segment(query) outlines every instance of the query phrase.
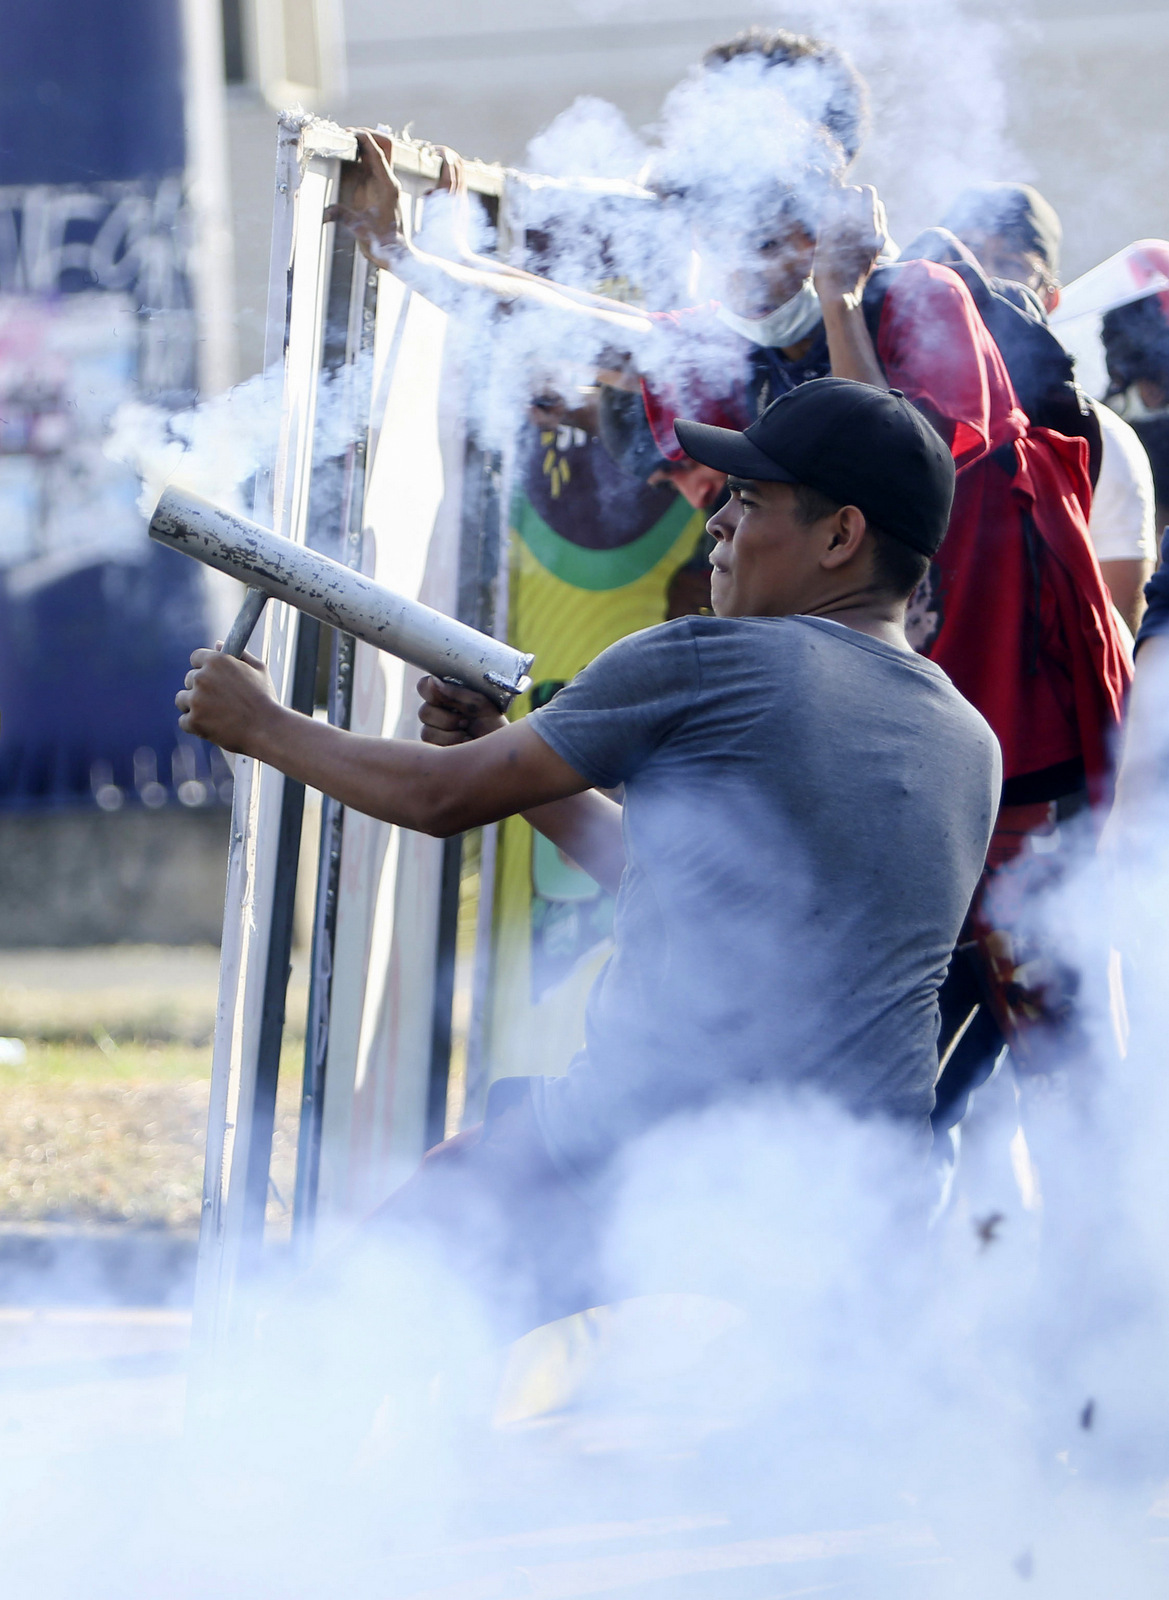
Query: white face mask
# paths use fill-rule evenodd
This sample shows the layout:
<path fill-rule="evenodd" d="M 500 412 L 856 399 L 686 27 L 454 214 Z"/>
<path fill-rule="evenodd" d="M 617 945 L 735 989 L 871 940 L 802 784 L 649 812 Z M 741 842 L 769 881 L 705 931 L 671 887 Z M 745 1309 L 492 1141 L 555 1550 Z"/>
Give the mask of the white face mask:
<path fill-rule="evenodd" d="M 756 319 L 742 318 L 720 303 L 716 311 L 717 318 L 730 329 L 757 345 L 772 348 L 787 348 L 807 337 L 823 319 L 819 301 L 810 276 L 793 297 L 764 317 Z"/>

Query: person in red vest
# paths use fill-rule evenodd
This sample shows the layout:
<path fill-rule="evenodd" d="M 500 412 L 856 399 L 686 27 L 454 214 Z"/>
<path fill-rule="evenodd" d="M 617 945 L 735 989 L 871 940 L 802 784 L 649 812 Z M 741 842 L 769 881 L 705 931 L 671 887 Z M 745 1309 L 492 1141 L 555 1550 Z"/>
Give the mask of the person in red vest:
<path fill-rule="evenodd" d="M 951 267 L 920 259 L 877 267 L 875 245 L 885 229 L 874 195 L 845 190 L 815 240 L 800 240 L 822 310 L 821 342 L 830 372 L 903 391 L 948 441 L 958 470 L 950 529 L 910 607 L 908 637 L 984 715 L 999 738 L 1005 763 L 1002 804 L 984 875 L 943 998 L 943 1061 L 935 1126 L 946 1130 L 964 1115 L 970 1091 L 992 1071 L 1005 1041 L 1020 1069 L 1046 1072 L 1073 1043 L 1072 979 L 1022 932 L 1027 902 L 1063 870 L 1070 819 L 1108 799 L 1114 744 L 1131 668 L 1088 532 L 1091 491 L 1088 442 L 1032 423 L 1019 403 L 1007 365 L 965 282 Z M 722 388 L 680 362 L 664 383 L 642 378 L 645 417 L 664 455 L 675 416 L 689 414 L 726 425 L 749 419 L 754 398 L 747 384 Z M 794 360 L 772 355 L 776 376 L 794 386 L 818 375 L 814 346 Z M 710 307 L 670 318 L 682 340 L 689 324 L 710 323 Z"/>
<path fill-rule="evenodd" d="M 1136 634 L 1143 608 L 1143 587 L 1154 565 L 1156 534 L 1153 479 L 1148 456 L 1139 435 L 1111 406 L 1085 396 L 1088 413 L 1100 430 L 1099 471 L 1093 475 L 1093 497 L 1088 529 L 1110 596 L 1130 630 Z M 1050 316 L 1060 304 L 1059 264 L 1062 230 L 1059 216 L 1041 194 L 1027 184 L 999 182 L 976 185 L 962 192 L 947 209 L 942 224 L 974 258 L 1000 294 L 1008 294 Z"/>

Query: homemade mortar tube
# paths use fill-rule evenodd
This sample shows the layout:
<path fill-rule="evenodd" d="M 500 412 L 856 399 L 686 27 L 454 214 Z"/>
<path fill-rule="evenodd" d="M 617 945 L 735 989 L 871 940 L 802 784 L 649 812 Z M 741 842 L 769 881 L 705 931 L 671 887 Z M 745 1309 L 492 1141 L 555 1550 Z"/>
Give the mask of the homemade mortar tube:
<path fill-rule="evenodd" d="M 151 538 L 244 582 L 249 591 L 227 642 L 241 652 L 262 608 L 260 596 L 281 600 L 322 621 L 439 678 L 454 681 L 484 694 L 503 709 L 530 685 L 526 674 L 534 658 L 424 605 L 398 595 L 356 571 L 186 491 L 171 487 L 162 494 L 149 528 Z"/>

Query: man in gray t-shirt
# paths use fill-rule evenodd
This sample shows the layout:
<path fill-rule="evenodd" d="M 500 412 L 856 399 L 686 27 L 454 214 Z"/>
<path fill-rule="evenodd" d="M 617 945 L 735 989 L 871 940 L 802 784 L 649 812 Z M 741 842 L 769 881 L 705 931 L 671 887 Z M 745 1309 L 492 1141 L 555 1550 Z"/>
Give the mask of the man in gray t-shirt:
<path fill-rule="evenodd" d="M 363 739 L 278 706 L 258 662 L 200 650 L 179 701 L 184 729 L 263 760 L 359 809 L 402 826 L 444 835 L 519 812 L 601 882 L 618 889 L 614 951 L 590 998 L 585 1047 L 564 1079 L 498 1081 L 483 1125 L 437 1147 L 379 1214 L 383 1229 L 427 1228 L 487 1293 L 508 1281 L 507 1332 L 597 1301 L 589 1246 L 611 1156 L 670 1115 L 787 1086 L 819 1089 L 859 1114 L 883 1114 L 924 1130 L 933 1099 L 939 986 L 982 866 L 1001 786 L 998 750 L 990 729 L 938 668 L 913 653 L 904 637 L 905 604 L 945 534 L 953 492 L 954 466 L 943 440 L 898 392 L 829 377 L 781 397 L 744 433 L 679 421 L 676 432 L 689 457 L 728 474 L 729 501 L 711 518 L 714 617 L 682 619 L 629 637 L 605 652 L 543 709 L 508 725 L 480 695 L 423 679 L 425 742 Z"/>
<path fill-rule="evenodd" d="M 761 1084 L 804 1084 L 832 1092 L 853 1109 L 927 1121 L 937 1067 L 937 993 L 982 865 L 997 799 L 994 736 L 939 668 L 911 652 L 826 617 L 688 618 L 643 631 L 612 646 L 528 723 L 576 771 L 600 789 L 624 785 L 625 866 L 617 899 L 613 955 L 590 995 L 585 1046 L 566 1078 L 537 1081 L 536 1115 L 554 1155 L 585 1166 L 670 1113 Z"/>

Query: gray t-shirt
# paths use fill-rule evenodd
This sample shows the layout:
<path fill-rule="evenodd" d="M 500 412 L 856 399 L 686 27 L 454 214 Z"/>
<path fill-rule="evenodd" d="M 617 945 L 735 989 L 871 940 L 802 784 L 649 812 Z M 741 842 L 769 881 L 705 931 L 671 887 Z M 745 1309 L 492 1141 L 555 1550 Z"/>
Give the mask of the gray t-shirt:
<path fill-rule="evenodd" d="M 644 630 L 611 646 L 527 723 L 593 786 L 624 786 L 625 869 L 616 903 L 614 951 L 588 998 L 585 1047 L 563 1078 L 537 1081 L 536 1112 L 553 1154 L 572 1169 L 585 1170 L 669 1114 L 760 1085 L 815 1085 L 861 1113 L 877 1111 L 923 1123 L 932 1108 L 938 1025 L 937 992 L 981 871 L 998 801 L 1002 764 L 991 728 L 934 664 L 830 620 L 800 616 L 778 619 L 689 617 Z"/>

